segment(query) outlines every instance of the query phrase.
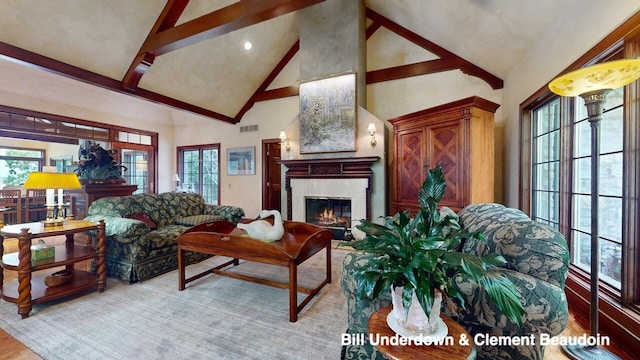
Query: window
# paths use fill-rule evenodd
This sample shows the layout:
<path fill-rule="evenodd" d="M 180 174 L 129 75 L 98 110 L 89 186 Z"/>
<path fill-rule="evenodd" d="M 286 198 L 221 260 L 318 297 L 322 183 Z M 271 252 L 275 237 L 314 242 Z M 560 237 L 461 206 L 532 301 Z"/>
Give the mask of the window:
<path fill-rule="evenodd" d="M 570 248 L 571 257 L 569 275 L 565 287 L 569 303 L 573 310 L 586 317 L 589 306 L 591 259 L 591 126 L 587 118 L 587 110 L 582 97 L 558 97 L 545 86 L 529 97 L 521 106 L 521 147 L 520 208 L 535 220 L 555 226 L 563 233 Z M 634 250 L 640 247 L 640 224 L 637 217 L 640 212 L 640 80 L 609 92 L 600 126 L 601 131 L 598 211 L 599 243 L 599 296 L 605 300 L 600 302 L 600 325 L 604 332 L 615 333 L 616 339 L 626 347 L 636 343 L 640 332 L 640 282 L 636 279 L 640 269 L 640 252 Z M 599 62 L 640 56 L 640 13 L 638 13 L 584 55 L 565 71 L 570 71 Z"/>
<path fill-rule="evenodd" d="M 120 154 L 121 164 L 126 167 L 123 170 L 122 174 L 127 184 L 134 184 L 138 186 L 134 193 L 150 193 L 149 189 L 148 162 L 149 153 L 143 150 L 120 148 Z"/>
<path fill-rule="evenodd" d="M 177 151 L 178 155 L 178 162 L 179 176 L 181 183 L 176 191 L 195 192 L 200 194 L 205 198 L 205 203 L 215 205 L 219 204 L 219 196 L 220 188 L 219 184 L 220 176 L 219 170 L 220 156 L 219 151 L 220 147 L 219 144 L 205 145 L 178 147 Z"/>
<path fill-rule="evenodd" d="M 68 173 L 73 172 L 76 167 L 73 163 L 73 156 L 52 156 L 49 160 L 49 165 L 56 167 L 56 171 L 60 173 Z"/>
<path fill-rule="evenodd" d="M 600 254 L 599 275 L 603 281 L 617 289 L 621 289 L 623 198 L 622 194 L 623 182 L 623 88 L 611 91 L 608 95 L 604 113 L 600 124 L 601 130 L 599 192 L 599 240 Z M 575 98 L 576 115 L 573 120 L 572 128 L 573 140 L 573 153 L 571 160 L 573 174 L 571 190 L 571 199 L 573 214 L 571 221 L 571 245 L 572 263 L 586 272 L 591 271 L 591 159 L 591 128 L 582 98 Z"/>
<path fill-rule="evenodd" d="M 559 177 L 560 151 L 560 103 L 558 97 L 534 110 L 532 122 L 532 171 L 531 218 L 557 228 L 559 223 Z"/>
<path fill-rule="evenodd" d="M 31 172 L 40 170 L 44 164 L 45 154 L 44 150 L 7 147 L 0 147 L 0 189 L 6 186 L 21 186 Z"/>
<path fill-rule="evenodd" d="M 548 224 L 562 230 L 570 245 L 571 264 L 588 274 L 591 268 L 590 262 L 591 254 L 591 128 L 583 98 L 563 98 L 555 96 L 545 102 L 531 106 L 528 124 L 530 147 L 528 159 L 523 159 L 523 163 L 530 164 L 530 169 L 522 171 L 531 174 L 529 194 L 525 195 L 529 204 L 525 209 L 529 210 L 532 219 Z M 601 123 L 599 218 L 600 279 L 618 291 L 622 290 L 622 260 L 624 208 L 623 186 L 625 173 L 623 166 L 624 123 L 623 119 L 624 89 L 610 91 Z M 560 216 L 561 193 L 567 194 L 566 203 L 570 208 L 565 217 Z M 562 158 L 568 159 L 565 166 L 561 166 Z M 561 178 L 569 179 L 562 184 Z M 570 111 L 562 111 L 563 107 Z"/>

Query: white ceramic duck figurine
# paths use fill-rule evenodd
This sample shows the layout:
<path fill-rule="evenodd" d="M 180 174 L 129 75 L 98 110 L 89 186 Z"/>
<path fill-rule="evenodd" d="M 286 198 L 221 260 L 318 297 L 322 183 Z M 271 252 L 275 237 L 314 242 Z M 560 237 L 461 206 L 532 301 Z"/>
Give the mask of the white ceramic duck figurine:
<path fill-rule="evenodd" d="M 246 231 L 249 237 L 264 241 L 270 242 L 280 240 L 284 234 L 284 230 L 282 218 L 280 212 L 276 210 L 262 210 L 257 219 L 262 219 L 270 216 L 274 216 L 273 225 L 264 220 L 256 220 L 250 223 L 245 224 L 240 222 L 236 227 Z"/>

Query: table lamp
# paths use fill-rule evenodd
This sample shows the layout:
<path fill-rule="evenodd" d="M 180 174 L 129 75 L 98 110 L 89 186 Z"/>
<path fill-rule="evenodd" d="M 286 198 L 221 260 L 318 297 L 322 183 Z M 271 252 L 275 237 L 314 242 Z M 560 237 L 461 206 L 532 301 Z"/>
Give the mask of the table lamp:
<path fill-rule="evenodd" d="M 176 173 L 174 176 L 174 180 L 176 183 L 176 192 L 179 192 L 179 188 L 180 188 L 179 184 L 181 180 L 180 179 L 179 174 Z"/>
<path fill-rule="evenodd" d="M 591 239 L 590 324 L 590 335 L 596 338 L 598 331 L 599 250 L 598 216 L 600 151 L 600 124 L 607 95 L 612 90 L 626 85 L 640 78 L 640 59 L 624 59 L 597 64 L 562 75 L 549 83 L 550 90 L 561 96 L 581 96 L 584 100 L 591 129 Z M 619 358 L 608 351 L 597 346 L 579 345 L 564 345 L 563 350 L 571 359 L 598 359 L 602 360 Z"/>
<path fill-rule="evenodd" d="M 63 202 L 63 189 L 78 189 L 82 187 L 75 173 L 36 172 L 31 172 L 28 177 L 23 186 L 26 189 L 46 189 L 46 202 L 47 212 L 46 219 L 42 222 L 44 226 L 59 226 L 63 224 L 64 220 L 62 216 Z M 54 216 L 55 202 L 54 195 L 57 188 L 58 190 L 58 216 Z"/>

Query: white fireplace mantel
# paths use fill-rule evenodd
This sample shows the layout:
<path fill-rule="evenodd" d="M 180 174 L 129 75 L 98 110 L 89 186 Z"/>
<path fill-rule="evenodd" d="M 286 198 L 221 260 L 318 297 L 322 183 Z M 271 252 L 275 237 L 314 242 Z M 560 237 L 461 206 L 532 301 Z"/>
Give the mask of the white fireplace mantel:
<path fill-rule="evenodd" d="M 305 221 L 305 197 L 311 196 L 322 197 L 351 198 L 352 219 L 365 219 L 370 220 L 371 212 L 371 197 L 373 173 L 371 167 L 374 162 L 378 161 L 380 157 L 356 157 L 352 158 L 339 158 L 296 160 L 281 161 L 288 169 L 285 175 L 285 186 L 287 194 L 287 216 L 289 220 L 298 221 Z"/>

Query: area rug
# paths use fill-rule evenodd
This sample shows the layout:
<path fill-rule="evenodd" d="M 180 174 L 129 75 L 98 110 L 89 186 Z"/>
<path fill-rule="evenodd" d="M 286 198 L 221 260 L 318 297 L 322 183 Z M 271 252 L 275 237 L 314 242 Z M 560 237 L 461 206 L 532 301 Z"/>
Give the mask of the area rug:
<path fill-rule="evenodd" d="M 45 359 L 256 359 L 338 359 L 340 355 L 340 337 L 347 327 L 345 298 L 340 289 L 340 276 L 343 258 L 347 250 L 332 250 L 332 283 L 325 286 L 300 314 L 297 322 L 289 323 L 288 290 L 216 275 L 210 275 L 188 284 L 184 291 L 178 291 L 177 270 L 143 282 L 130 285 L 108 278 L 106 291 L 102 293 L 92 292 L 70 299 L 36 305 L 29 318 L 20 320 L 16 304 L 0 301 L 0 324 L 3 329 Z M 324 278 L 325 251 L 322 251 L 299 266 L 298 281 L 301 286 L 312 287 Z M 244 262 L 233 271 L 287 282 L 288 268 L 250 262 Z M 187 267 L 187 277 L 229 259 L 214 257 L 203 262 Z M 300 303 L 305 294 L 298 294 Z"/>

